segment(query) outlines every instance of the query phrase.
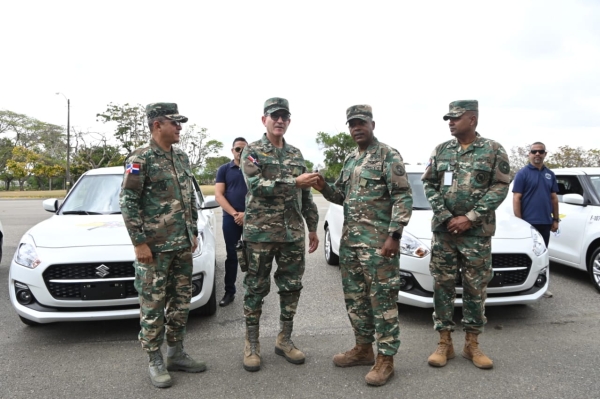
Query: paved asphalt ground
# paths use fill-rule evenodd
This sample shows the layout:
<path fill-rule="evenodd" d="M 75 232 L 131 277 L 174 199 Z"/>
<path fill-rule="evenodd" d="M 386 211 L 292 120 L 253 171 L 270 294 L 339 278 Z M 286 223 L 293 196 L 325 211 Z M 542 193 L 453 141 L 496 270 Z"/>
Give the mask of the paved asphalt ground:
<path fill-rule="evenodd" d="M 399 306 L 402 344 L 395 360 L 395 377 L 385 386 L 377 388 L 368 387 L 363 380 L 370 367 L 335 368 L 330 360 L 334 354 L 353 346 L 353 336 L 344 308 L 339 269 L 326 265 L 322 251 L 323 221 L 328 205 L 322 197 L 315 196 L 320 213 L 319 233 L 321 241 L 318 251 L 308 257 L 303 289 L 293 335 L 294 343 L 308 355 L 305 365 L 293 365 L 275 354 L 273 350 L 278 328 L 278 301 L 275 284 L 265 301 L 261 323 L 261 345 L 263 368 L 254 374 L 244 371 L 241 364 L 244 335 L 242 274 L 238 275 L 238 294 L 232 305 L 219 309 L 215 316 L 205 319 L 191 313 L 185 349 L 192 355 L 207 362 L 208 371 L 198 374 L 173 373 L 175 386 L 164 391 L 152 388 L 147 375 L 147 360 L 136 339 L 139 328 L 137 320 L 53 324 L 31 327 L 22 324 L 10 305 L 7 284 L 9 264 L 21 236 L 27 229 L 50 215 L 42 209 L 41 200 L 0 200 L 0 218 L 5 230 L 4 254 L 0 271 L 0 398 L 363 398 L 600 398 L 599 293 L 591 286 L 585 273 L 552 264 L 551 287 L 554 297 L 529 306 L 489 307 L 487 331 L 480 339 L 483 349 L 496 362 L 493 370 L 479 370 L 459 355 L 444 368 L 437 369 L 427 366 L 427 358 L 437 344 L 437 334 L 432 330 L 431 310 Z M 217 292 L 219 300 L 223 294 L 223 266 L 225 253 L 220 228 L 221 211 L 217 210 L 218 251 Z M 456 349 L 459 353 L 464 334 L 458 331 L 454 336 Z M 460 323 L 460 308 L 454 320 Z"/>

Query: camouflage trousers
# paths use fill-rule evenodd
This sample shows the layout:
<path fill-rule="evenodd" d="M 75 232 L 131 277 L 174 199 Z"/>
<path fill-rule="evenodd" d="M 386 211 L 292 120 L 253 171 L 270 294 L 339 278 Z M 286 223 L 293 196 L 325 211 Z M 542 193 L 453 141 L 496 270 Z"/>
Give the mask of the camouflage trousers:
<path fill-rule="evenodd" d="M 244 313 L 247 326 L 258 325 L 262 310 L 262 300 L 270 293 L 271 273 L 274 258 L 277 264 L 277 269 L 274 274 L 274 280 L 279 289 L 280 307 L 280 321 L 292 321 L 295 315 L 302 287 L 301 280 L 305 270 L 305 241 L 293 242 L 265 242 L 261 243 L 247 242 L 247 252 L 249 263 L 244 280 L 245 293 L 244 300 Z"/>
<path fill-rule="evenodd" d="M 190 247 L 180 250 L 158 253 L 153 253 L 152 263 L 146 264 L 135 261 L 134 265 L 136 273 L 135 280 L 135 287 L 139 294 L 140 308 L 140 322 L 141 330 L 138 337 L 145 351 L 154 351 L 160 348 L 165 336 L 165 323 L 167 341 L 171 342 L 182 341 L 184 337 L 186 328 L 192 291 L 191 279 L 193 266 Z"/>
<path fill-rule="evenodd" d="M 433 315 L 434 327 L 436 331 L 445 330 L 454 331 L 455 323 L 453 322 L 454 306 L 456 295 L 455 287 L 459 269 L 462 280 L 463 296 L 463 314 L 462 323 L 464 331 L 477 334 L 481 334 L 487 321 L 485 314 L 486 289 L 493 276 L 491 253 L 491 237 L 465 236 L 434 232 L 433 237 L 430 267 L 430 272 L 434 279 L 434 311 Z"/>
<path fill-rule="evenodd" d="M 347 311 L 355 336 L 356 344 L 363 344 L 372 343 L 376 338 L 378 346 L 378 353 L 389 356 L 396 354 L 400 345 L 399 332 L 398 310 L 396 302 L 400 286 L 399 267 L 399 257 L 390 258 L 382 257 L 375 248 L 356 248 L 341 244 L 340 251 L 340 263 L 344 295 Z"/>

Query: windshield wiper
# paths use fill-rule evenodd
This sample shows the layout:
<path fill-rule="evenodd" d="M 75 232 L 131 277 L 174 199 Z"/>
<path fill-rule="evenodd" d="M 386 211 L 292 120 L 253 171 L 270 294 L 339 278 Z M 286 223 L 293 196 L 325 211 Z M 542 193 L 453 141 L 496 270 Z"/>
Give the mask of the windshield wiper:
<path fill-rule="evenodd" d="M 416 210 L 429 210 L 432 208 L 424 207 L 414 207 L 411 209 Z"/>
<path fill-rule="evenodd" d="M 89 211 L 79 210 L 77 211 L 66 211 L 61 213 L 64 215 L 99 215 L 103 213 Z"/>
<path fill-rule="evenodd" d="M 112 212 L 108 214 L 114 215 L 112 214 L 122 214 L 122 212 L 120 211 L 115 211 L 117 212 Z"/>

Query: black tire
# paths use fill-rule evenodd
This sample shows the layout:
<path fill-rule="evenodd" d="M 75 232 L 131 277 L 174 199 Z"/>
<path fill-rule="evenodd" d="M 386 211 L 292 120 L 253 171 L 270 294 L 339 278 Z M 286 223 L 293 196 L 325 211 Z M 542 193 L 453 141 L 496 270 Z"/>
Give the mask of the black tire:
<path fill-rule="evenodd" d="M 36 322 L 25 318 L 21 316 L 19 316 L 21 322 L 27 325 L 33 327 L 38 326 L 41 324 Z"/>
<path fill-rule="evenodd" d="M 216 312 L 217 310 L 216 287 L 216 282 L 213 282 L 213 286 L 212 293 L 207 304 L 198 309 L 198 314 L 203 317 L 213 316 Z"/>
<path fill-rule="evenodd" d="M 326 261 L 329 265 L 339 265 L 339 256 L 333 252 L 332 248 L 331 239 L 331 235 L 328 227 L 326 227 L 325 230 L 325 243 L 323 247 Z"/>
<path fill-rule="evenodd" d="M 600 247 L 597 247 L 592 254 L 588 265 L 588 269 L 591 280 L 597 290 L 600 291 Z"/>

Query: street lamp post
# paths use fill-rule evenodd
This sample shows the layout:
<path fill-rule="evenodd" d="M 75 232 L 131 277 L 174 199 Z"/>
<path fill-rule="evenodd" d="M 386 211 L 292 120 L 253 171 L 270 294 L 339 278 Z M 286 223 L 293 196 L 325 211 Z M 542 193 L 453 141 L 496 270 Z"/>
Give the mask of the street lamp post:
<path fill-rule="evenodd" d="M 67 115 L 67 155 L 66 164 L 67 162 L 66 169 L 66 189 L 68 193 L 71 181 L 70 176 L 70 101 L 62 92 L 56 92 L 57 95 L 61 94 L 67 101 L 68 112 Z"/>

